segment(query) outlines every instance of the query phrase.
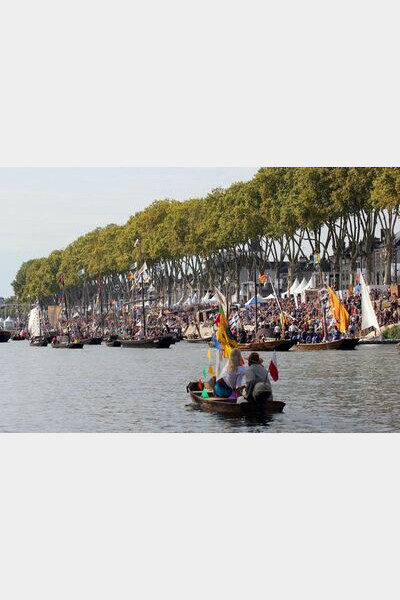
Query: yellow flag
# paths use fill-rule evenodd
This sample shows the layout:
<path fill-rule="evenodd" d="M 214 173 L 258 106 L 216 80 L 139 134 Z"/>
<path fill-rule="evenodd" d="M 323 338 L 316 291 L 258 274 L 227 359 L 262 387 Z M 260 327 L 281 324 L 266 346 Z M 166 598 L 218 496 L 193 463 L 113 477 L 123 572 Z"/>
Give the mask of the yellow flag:
<path fill-rule="evenodd" d="M 211 352 L 209 348 L 208 352 L 207 357 L 208 355 L 208 360 L 211 361 Z"/>
<path fill-rule="evenodd" d="M 215 376 L 215 373 L 213 368 L 212 365 L 210 365 L 208 371 L 212 376 Z"/>
<path fill-rule="evenodd" d="M 347 311 L 331 287 L 327 286 L 329 297 L 330 302 L 334 317 L 338 328 L 341 333 L 346 333 L 348 327 L 349 319 L 349 315 Z"/>

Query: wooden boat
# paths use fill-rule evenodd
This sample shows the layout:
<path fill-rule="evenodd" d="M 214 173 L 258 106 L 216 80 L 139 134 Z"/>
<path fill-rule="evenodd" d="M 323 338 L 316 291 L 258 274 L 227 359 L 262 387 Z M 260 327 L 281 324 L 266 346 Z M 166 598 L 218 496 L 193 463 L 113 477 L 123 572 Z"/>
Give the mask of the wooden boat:
<path fill-rule="evenodd" d="M 111 347 L 113 348 L 117 347 L 121 347 L 122 344 L 120 340 L 114 340 L 110 341 L 107 341 L 106 344 L 107 347 Z"/>
<path fill-rule="evenodd" d="M 1 330 L 0 333 L 0 343 L 4 343 L 8 342 L 11 337 L 11 333 L 7 331 Z"/>
<path fill-rule="evenodd" d="M 56 343 L 52 342 L 52 347 L 56 349 L 83 349 L 84 345 L 82 342 L 69 342 L 71 343 L 65 342 L 60 342 Z"/>
<path fill-rule="evenodd" d="M 82 339 L 81 342 L 85 345 L 101 345 L 103 338 L 101 337 L 92 337 L 90 338 Z"/>
<path fill-rule="evenodd" d="M 316 343 L 297 343 L 293 348 L 293 350 L 300 352 L 318 351 L 331 350 L 335 350 L 339 349 L 342 342 L 342 340 L 338 340 L 336 341 Z"/>
<path fill-rule="evenodd" d="M 341 344 L 338 349 L 339 350 L 354 350 L 357 345 L 359 344 L 359 338 L 345 338 L 341 340 Z"/>
<path fill-rule="evenodd" d="M 46 339 L 44 338 L 34 338 L 36 339 L 31 339 L 30 344 L 33 347 L 47 347 L 48 345 L 48 343 Z"/>
<path fill-rule="evenodd" d="M 383 339 L 380 335 L 379 338 L 372 338 L 368 339 L 366 338 L 362 338 L 359 340 L 359 344 L 362 345 L 399 345 L 400 341 L 399 339 Z"/>
<path fill-rule="evenodd" d="M 172 343 L 172 336 L 167 335 L 152 339 L 153 338 L 147 338 L 140 340 L 120 340 L 122 348 L 162 348 L 166 349 L 170 347 Z"/>
<path fill-rule="evenodd" d="M 208 343 L 210 342 L 212 338 L 211 337 L 203 338 L 191 338 L 187 337 L 189 338 L 183 338 L 183 341 L 190 343 Z"/>
<path fill-rule="evenodd" d="M 238 416 L 271 413 L 281 413 L 285 406 L 285 402 L 280 401 L 268 400 L 256 402 L 247 402 L 238 404 L 234 401 L 230 401 L 226 399 L 215 398 L 211 397 L 207 398 L 202 398 L 202 392 L 198 390 L 190 390 L 188 385 L 188 391 L 194 404 L 208 412 L 213 412 L 231 416 Z"/>
<path fill-rule="evenodd" d="M 121 347 L 121 340 L 119 340 L 117 336 L 113 335 L 111 335 L 106 341 L 106 346 L 109 347 Z"/>
<path fill-rule="evenodd" d="M 248 343 L 239 343 L 238 346 L 239 350 L 244 351 L 258 351 L 256 352 L 265 351 L 288 351 L 297 343 L 290 340 L 270 340 L 268 341 L 256 341 Z"/>

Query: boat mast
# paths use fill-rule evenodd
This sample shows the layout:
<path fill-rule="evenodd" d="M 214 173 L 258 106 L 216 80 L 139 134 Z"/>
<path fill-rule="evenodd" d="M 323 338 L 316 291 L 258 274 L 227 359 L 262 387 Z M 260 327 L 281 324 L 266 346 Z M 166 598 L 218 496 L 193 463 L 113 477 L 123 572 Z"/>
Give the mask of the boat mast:
<path fill-rule="evenodd" d="M 101 332 L 103 338 L 104 336 L 104 331 L 103 312 L 103 280 L 104 279 L 100 278 L 99 286 L 100 286 L 99 290 L 100 296 L 100 312 L 101 328 Z"/>
<path fill-rule="evenodd" d="M 144 338 L 146 338 L 146 322 L 145 303 L 144 283 L 143 272 L 141 275 L 142 299 L 142 305 L 143 325 L 143 330 Z"/>

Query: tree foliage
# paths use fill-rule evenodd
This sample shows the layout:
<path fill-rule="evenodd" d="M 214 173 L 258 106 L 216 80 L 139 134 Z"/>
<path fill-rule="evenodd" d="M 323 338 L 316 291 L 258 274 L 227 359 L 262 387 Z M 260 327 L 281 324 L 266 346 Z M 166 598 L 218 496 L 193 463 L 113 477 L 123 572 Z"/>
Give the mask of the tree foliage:
<path fill-rule="evenodd" d="M 238 282 L 241 267 L 250 267 L 255 258 L 261 269 L 271 261 L 276 265 L 287 259 L 291 265 L 308 254 L 333 255 L 335 261 L 341 260 L 346 246 L 353 261 L 360 255 L 370 256 L 379 226 L 384 232 L 387 254 L 386 282 L 390 281 L 390 251 L 399 216 L 400 196 L 400 168 L 260 168 L 251 181 L 236 183 L 226 189 L 214 189 L 205 198 L 194 198 L 181 202 L 171 199 L 157 200 L 144 210 L 135 214 L 122 226 L 111 224 L 80 237 L 64 249 L 52 252 L 48 257 L 29 260 L 21 265 L 13 283 L 15 295 L 21 300 L 48 299 L 58 293 L 58 277 L 63 273 L 67 290 L 78 290 L 82 285 L 82 278 L 78 273 L 84 268 L 86 281 L 95 288 L 100 280 L 126 290 L 130 289 L 127 275 L 133 262 L 147 262 L 153 278 L 160 288 L 180 281 L 182 285 L 206 289 L 214 284 L 224 285 L 228 280 Z"/>

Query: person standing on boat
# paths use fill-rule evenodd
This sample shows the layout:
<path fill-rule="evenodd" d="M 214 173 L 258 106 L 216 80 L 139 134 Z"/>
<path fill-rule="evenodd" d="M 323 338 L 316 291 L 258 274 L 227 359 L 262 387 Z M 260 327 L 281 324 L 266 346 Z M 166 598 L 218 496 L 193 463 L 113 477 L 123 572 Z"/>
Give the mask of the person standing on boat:
<path fill-rule="evenodd" d="M 245 376 L 246 383 L 244 397 L 248 401 L 256 401 L 262 398 L 266 400 L 273 400 L 271 382 L 270 384 L 268 373 L 266 369 L 263 365 L 263 361 L 257 352 L 252 352 L 248 358 L 248 363 L 249 367 Z"/>
<path fill-rule="evenodd" d="M 246 369 L 243 364 L 244 362 L 240 350 L 234 348 L 231 353 L 227 362 L 215 384 L 215 395 L 220 398 L 229 398 L 235 394 L 240 395 L 241 391 L 244 386 L 244 377 L 246 373 Z"/>

